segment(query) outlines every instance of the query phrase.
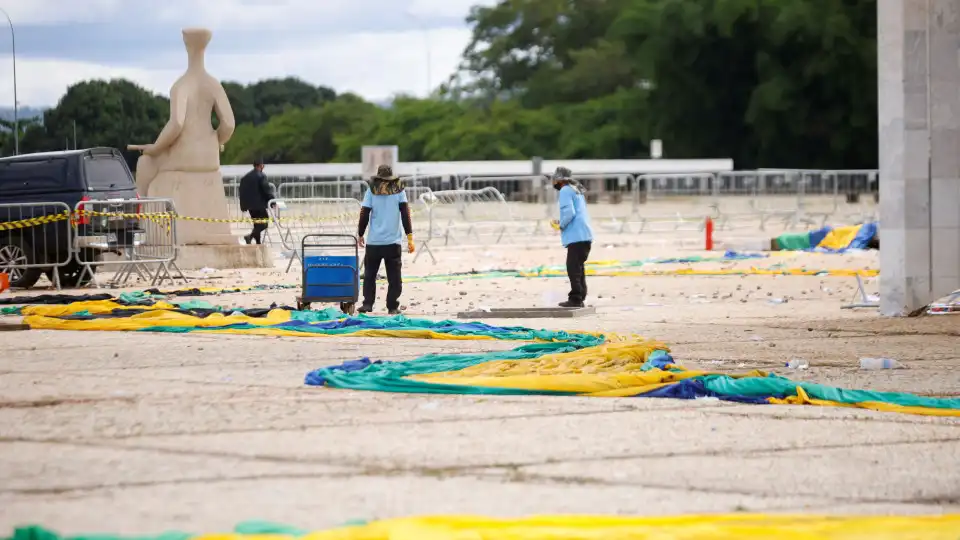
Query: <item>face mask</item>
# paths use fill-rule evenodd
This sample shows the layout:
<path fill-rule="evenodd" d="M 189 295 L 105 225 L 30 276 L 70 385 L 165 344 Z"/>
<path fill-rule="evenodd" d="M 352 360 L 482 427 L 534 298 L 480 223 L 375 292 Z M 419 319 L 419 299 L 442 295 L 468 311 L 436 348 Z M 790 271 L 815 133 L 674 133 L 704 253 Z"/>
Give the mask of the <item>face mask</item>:
<path fill-rule="evenodd" d="M 554 183 L 553 185 L 554 189 L 558 191 L 562 189 L 563 185 L 564 184 L 558 183 Z"/>

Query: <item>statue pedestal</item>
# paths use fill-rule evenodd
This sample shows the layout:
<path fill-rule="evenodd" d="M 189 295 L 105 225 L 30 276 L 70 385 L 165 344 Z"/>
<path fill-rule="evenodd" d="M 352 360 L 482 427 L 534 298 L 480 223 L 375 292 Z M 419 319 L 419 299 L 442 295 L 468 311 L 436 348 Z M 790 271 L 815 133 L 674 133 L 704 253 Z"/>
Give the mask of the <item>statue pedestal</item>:
<path fill-rule="evenodd" d="M 237 245 L 238 240 L 231 232 L 230 222 L 220 221 L 229 219 L 222 177 L 219 171 L 193 173 L 174 171 L 161 171 L 150 183 L 146 196 L 152 198 L 173 199 L 178 215 L 196 219 L 181 219 L 177 221 L 177 238 L 180 245 Z"/>
<path fill-rule="evenodd" d="M 240 244 L 241 239 L 232 233 L 230 223 L 222 220 L 229 219 L 222 178 L 219 171 L 200 173 L 172 171 L 162 171 L 150 182 L 147 196 L 151 198 L 173 199 L 178 215 L 195 219 L 179 219 L 176 224 L 177 240 L 179 247 L 176 263 L 183 270 L 196 270 L 204 268 L 227 269 L 252 268 L 274 268 L 274 261 L 269 246 Z"/>

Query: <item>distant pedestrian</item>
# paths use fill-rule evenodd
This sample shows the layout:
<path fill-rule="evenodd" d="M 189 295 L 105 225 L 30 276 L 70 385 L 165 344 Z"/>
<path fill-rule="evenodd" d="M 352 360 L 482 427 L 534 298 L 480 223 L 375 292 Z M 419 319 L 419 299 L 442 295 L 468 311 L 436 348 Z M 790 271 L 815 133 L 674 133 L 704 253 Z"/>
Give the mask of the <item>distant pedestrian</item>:
<path fill-rule="evenodd" d="M 552 222 L 553 227 L 560 230 L 562 244 L 567 250 L 566 267 L 571 289 L 568 296 L 568 300 L 559 304 L 562 307 L 583 307 L 587 294 L 587 286 L 585 276 L 585 264 L 591 251 L 593 235 L 586 203 L 583 187 L 573 179 L 570 169 L 558 166 L 552 178 L 554 188 L 559 191 L 558 201 L 560 219 Z"/>
<path fill-rule="evenodd" d="M 256 159 L 253 165 L 253 169 L 241 179 L 239 187 L 239 199 L 241 211 L 249 212 L 250 217 L 255 220 L 251 233 L 243 237 L 246 243 L 250 244 L 255 241 L 257 245 L 262 243 L 262 234 L 268 227 L 268 203 L 277 197 L 275 188 L 267 179 L 264 173 L 264 164 L 262 159 Z"/>
<path fill-rule="evenodd" d="M 405 235 L 409 254 L 415 251 L 409 207 L 402 181 L 395 177 L 390 166 L 380 165 L 376 174 L 370 181 L 369 189 L 365 194 L 362 202 L 358 228 L 358 242 L 360 247 L 365 247 L 363 291 L 363 302 L 358 311 L 362 313 L 372 312 L 376 296 L 376 280 L 382 260 L 385 267 L 388 284 L 386 306 L 389 314 L 400 314 L 400 305 L 399 300 L 402 290 L 402 245 Z M 369 234 L 366 242 L 363 238 L 369 223 Z"/>

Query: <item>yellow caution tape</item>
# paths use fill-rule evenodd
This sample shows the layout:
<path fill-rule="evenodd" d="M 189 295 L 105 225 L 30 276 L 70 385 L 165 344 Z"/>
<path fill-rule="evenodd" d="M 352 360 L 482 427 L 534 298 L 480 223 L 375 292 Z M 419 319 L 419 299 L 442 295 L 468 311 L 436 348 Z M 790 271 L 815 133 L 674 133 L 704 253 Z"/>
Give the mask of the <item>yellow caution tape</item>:
<path fill-rule="evenodd" d="M 0 230 L 11 230 L 24 228 L 43 225 L 55 222 L 66 220 L 70 218 L 70 214 L 67 212 L 59 214 L 53 214 L 9 222 L 0 222 Z"/>
<path fill-rule="evenodd" d="M 210 218 L 180 215 L 172 212 L 144 213 L 104 212 L 81 209 L 71 213 L 66 212 L 59 214 L 54 214 L 14 221 L 0 222 L 0 230 L 9 230 L 25 228 L 66 220 L 74 221 L 84 217 L 101 217 L 131 219 L 141 219 L 169 225 L 169 221 L 176 220 L 213 223 L 261 223 L 303 221 L 319 223 L 323 222 L 336 221 L 355 216 L 354 211 L 331 216 L 321 217 L 305 214 L 283 217 L 261 218 Z M 410 213 L 414 215 L 420 213 L 419 209 Z"/>

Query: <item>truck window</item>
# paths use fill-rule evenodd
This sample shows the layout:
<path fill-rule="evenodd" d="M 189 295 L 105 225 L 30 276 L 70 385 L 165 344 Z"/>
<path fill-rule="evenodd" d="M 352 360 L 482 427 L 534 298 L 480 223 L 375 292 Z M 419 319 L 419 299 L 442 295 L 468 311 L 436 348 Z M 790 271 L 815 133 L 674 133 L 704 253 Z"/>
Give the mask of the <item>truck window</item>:
<path fill-rule="evenodd" d="M 134 184 L 123 162 L 114 157 L 84 157 L 84 174 L 88 189 L 96 191 L 101 190 L 123 190 L 133 188 Z"/>
<path fill-rule="evenodd" d="M 66 159 L 51 159 L 40 161 L 14 161 L 0 162 L 0 193 L 6 194 L 35 192 L 39 191 L 62 190 L 67 175 L 66 171 L 68 163 Z"/>

